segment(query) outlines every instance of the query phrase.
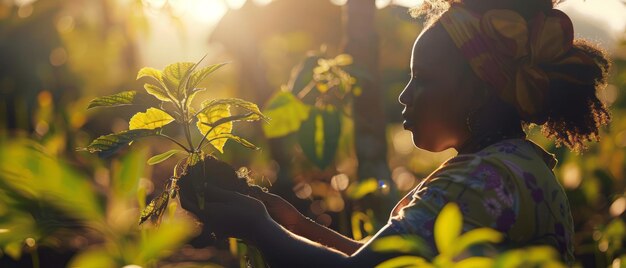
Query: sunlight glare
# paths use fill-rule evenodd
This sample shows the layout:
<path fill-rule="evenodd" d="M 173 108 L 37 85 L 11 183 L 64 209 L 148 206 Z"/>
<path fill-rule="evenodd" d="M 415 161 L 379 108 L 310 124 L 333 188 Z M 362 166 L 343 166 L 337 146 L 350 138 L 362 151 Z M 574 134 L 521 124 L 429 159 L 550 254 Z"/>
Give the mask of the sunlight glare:
<path fill-rule="evenodd" d="M 626 5 L 618 0 L 587 1 L 581 0 L 573 0 L 569 1 L 566 1 L 558 7 L 565 10 L 571 8 L 590 17 L 606 22 L 612 31 L 623 31 L 626 25 Z"/>
<path fill-rule="evenodd" d="M 273 0 L 254 0 L 254 3 L 258 5 L 263 6 L 270 4 Z"/>
<path fill-rule="evenodd" d="M 342 6 L 340 5 L 345 5 L 347 2 L 347 0 L 330 0 L 332 4 Z"/>
<path fill-rule="evenodd" d="M 232 9 L 238 9 L 242 7 L 245 4 L 246 0 L 226 0 L 227 5 Z"/>
<path fill-rule="evenodd" d="M 209 24 L 214 24 L 218 22 L 223 16 L 227 12 L 228 8 L 222 1 L 214 0 L 189 0 L 190 4 L 190 9 L 188 10 L 193 18 L 198 21 Z"/>
<path fill-rule="evenodd" d="M 385 8 L 386 7 L 390 4 L 391 4 L 392 1 L 390 0 L 376 0 L 375 3 L 376 7 L 379 9 Z"/>
<path fill-rule="evenodd" d="M 143 5 L 148 7 L 152 9 L 160 9 L 164 7 L 167 1 L 168 0 L 143 0 Z"/>

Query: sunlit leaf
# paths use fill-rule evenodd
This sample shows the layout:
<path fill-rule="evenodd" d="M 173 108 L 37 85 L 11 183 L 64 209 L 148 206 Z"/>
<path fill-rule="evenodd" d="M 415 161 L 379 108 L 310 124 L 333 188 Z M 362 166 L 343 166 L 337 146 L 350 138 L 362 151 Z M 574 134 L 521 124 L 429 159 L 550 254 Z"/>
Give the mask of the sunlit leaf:
<path fill-rule="evenodd" d="M 144 87 L 147 93 L 157 98 L 158 100 L 166 102 L 171 102 L 171 99 L 168 94 L 166 90 L 159 86 L 158 86 L 151 84 L 145 84 Z"/>
<path fill-rule="evenodd" d="M 188 110 L 192 109 L 191 108 L 191 105 L 193 101 L 193 100 L 198 93 L 203 91 L 207 89 L 201 88 L 195 88 L 191 90 L 190 90 L 187 97 L 186 104 Z M 190 113 L 193 114 L 195 114 L 195 112 Z"/>
<path fill-rule="evenodd" d="M 110 107 L 128 105 L 133 104 L 133 102 L 137 93 L 136 91 L 125 91 L 116 94 L 100 97 L 94 99 L 90 101 L 88 108 L 89 109 L 96 107 Z"/>
<path fill-rule="evenodd" d="M 225 99 L 220 99 L 208 101 L 204 102 L 202 106 L 201 112 L 205 110 L 210 108 L 215 105 L 223 105 L 225 104 L 243 109 L 252 114 L 244 119 L 247 121 L 253 121 L 262 119 L 267 121 L 267 119 L 259 109 L 257 105 L 251 102 L 236 98 L 223 98 Z"/>
<path fill-rule="evenodd" d="M 23 196 L 38 203 L 37 207 L 43 205 L 48 208 L 53 208 L 75 219 L 89 223 L 103 223 L 104 215 L 102 204 L 89 179 L 82 176 L 82 172 L 76 170 L 70 165 L 46 152 L 44 148 L 40 146 L 34 141 L 18 139 L 14 139 L 9 142 L 3 142 L 0 138 L 0 189 L 2 189 L 2 196 L 9 196 L 6 192 L 12 192 L 16 195 Z M 49 216 L 37 214 L 37 225 L 45 224 L 45 226 L 51 223 L 44 223 Z M 28 221 L 10 228 L 18 232 Z M 56 228 L 58 224 L 53 223 L 49 226 Z M 36 232 L 32 237 L 37 238 Z M 32 211 L 28 211 L 32 213 L 42 212 Z M 16 207 L 11 210 L 20 208 Z"/>
<path fill-rule="evenodd" d="M 211 127 L 212 124 L 223 118 L 231 116 L 230 109 L 230 105 L 226 104 L 216 104 L 205 110 L 197 115 L 198 120 L 196 124 L 198 128 L 202 135 L 206 135 L 208 140 L 211 140 L 210 144 L 220 152 L 223 153 L 223 148 L 227 140 L 228 139 L 218 139 L 212 140 L 216 137 L 222 134 L 231 133 L 233 126 L 233 122 L 226 122 L 222 124 L 215 126 Z"/>
<path fill-rule="evenodd" d="M 388 252 L 410 253 L 419 254 L 423 254 L 430 250 L 428 250 L 424 241 L 418 237 L 414 236 L 403 236 L 398 235 L 394 236 L 389 236 L 375 239 L 372 243 L 372 250 L 385 253 Z"/>
<path fill-rule="evenodd" d="M 437 248 L 441 255 L 448 255 L 452 253 L 451 251 L 453 246 L 461 232 L 463 220 L 461 212 L 457 205 L 454 203 L 448 203 L 443 208 L 435 221 L 434 230 L 434 236 Z"/>
<path fill-rule="evenodd" d="M 366 195 L 370 193 L 375 192 L 378 188 L 378 181 L 374 178 L 371 178 L 367 179 L 352 185 L 348 188 L 347 193 L 349 197 L 356 200 L 360 199 Z"/>
<path fill-rule="evenodd" d="M 23 241 L 22 241 L 25 237 L 20 239 L 6 244 L 2 249 L 8 256 L 15 260 L 19 260 L 20 259 L 22 255 Z"/>
<path fill-rule="evenodd" d="M 361 229 L 361 224 L 363 227 L 363 231 L 368 234 L 372 233 L 374 228 L 373 226 L 371 213 L 367 214 L 360 211 L 354 211 L 351 216 L 351 225 L 353 238 L 356 240 L 360 240 L 364 238 L 363 233 Z"/>
<path fill-rule="evenodd" d="M 298 141 L 308 159 L 321 169 L 326 168 L 334 159 L 337 151 L 341 129 L 341 115 L 337 110 L 331 109 L 323 109 L 313 108 L 310 113 L 309 118 L 303 122 L 298 132 Z"/>
<path fill-rule="evenodd" d="M 121 265 L 116 262 L 114 255 L 110 254 L 106 248 L 99 246 L 92 248 L 82 251 L 72 258 L 68 266 L 69 267 L 93 267 L 97 264 L 98 267 L 118 267 Z"/>
<path fill-rule="evenodd" d="M 329 86 L 327 84 L 323 83 L 317 83 L 316 86 L 317 90 L 321 93 L 325 93 L 329 90 Z"/>
<path fill-rule="evenodd" d="M 144 85 L 144 87 L 148 93 L 152 95 L 158 99 L 162 101 L 169 102 L 172 100 L 171 99 L 167 92 L 164 82 L 163 77 L 163 73 L 159 70 L 152 68 L 148 67 L 144 67 L 138 72 L 137 79 L 141 78 L 146 77 L 150 78 L 149 82 Z"/>
<path fill-rule="evenodd" d="M 555 248 L 545 245 L 543 246 L 536 246 L 530 247 L 523 249 L 527 252 L 526 261 L 537 264 L 546 262 L 547 263 L 556 261 L 560 259 L 559 255 Z"/>
<path fill-rule="evenodd" d="M 207 67 L 205 67 L 193 72 L 190 77 L 187 86 L 187 90 L 191 90 L 197 86 L 203 80 L 209 75 L 220 68 L 229 63 L 220 63 L 218 64 L 214 64 Z"/>
<path fill-rule="evenodd" d="M 136 194 L 140 178 L 143 176 L 145 166 L 144 165 L 147 151 L 143 148 L 139 150 L 132 150 L 121 159 L 119 167 L 113 170 L 115 172 L 111 182 L 113 191 L 117 199 L 118 198 L 129 198 Z"/>
<path fill-rule="evenodd" d="M 410 268 L 425 267 L 423 268 L 435 267 L 428 263 L 424 258 L 415 256 L 399 256 L 401 257 L 396 257 L 385 261 L 375 266 L 377 268 L 407 268 L 412 267 Z"/>
<path fill-rule="evenodd" d="M 139 70 L 136 80 L 137 79 L 139 79 L 143 77 L 147 77 L 151 78 L 157 82 L 162 83 L 163 79 L 163 74 L 161 71 L 154 68 L 149 67 L 145 67 Z"/>
<path fill-rule="evenodd" d="M 78 148 L 79 151 L 87 151 L 91 153 L 97 153 L 101 157 L 107 157 L 111 155 L 124 146 L 137 139 L 144 137 L 152 136 L 157 134 L 158 129 L 135 129 L 133 130 L 123 131 L 119 133 L 101 136 L 94 140 L 90 145 L 85 148 Z"/>
<path fill-rule="evenodd" d="M 174 98 L 180 102 L 184 99 L 186 94 L 181 83 L 184 83 L 186 77 L 184 76 L 189 75 L 190 70 L 196 65 L 191 62 L 180 62 L 166 66 L 163 72 L 163 81 L 166 86 L 168 91 Z"/>
<path fill-rule="evenodd" d="M 476 244 L 485 243 L 499 243 L 503 239 L 503 235 L 499 232 L 493 229 L 489 228 L 478 228 L 469 231 L 457 238 L 453 246 L 452 252 L 452 256 L 455 256 L 460 253 L 466 250 L 470 247 Z"/>
<path fill-rule="evenodd" d="M 145 263 L 166 257 L 174 252 L 182 246 L 195 232 L 194 224 L 189 220 L 185 218 L 180 218 L 170 217 L 171 220 L 163 221 L 159 228 L 150 230 L 140 242 L 137 248 L 138 252 L 134 257 L 134 263 Z M 172 209 L 174 206 L 170 206 Z"/>
<path fill-rule="evenodd" d="M 146 220 L 150 219 L 154 222 L 158 223 L 169 201 L 170 193 L 167 191 L 163 191 L 160 195 L 152 200 L 141 213 L 139 223 L 140 225 L 146 221 Z"/>
<path fill-rule="evenodd" d="M 222 134 L 212 139 L 230 139 L 240 144 L 245 147 L 250 149 L 257 150 L 260 148 L 245 139 L 238 136 L 234 135 L 230 133 L 224 133 L 226 134 Z"/>
<path fill-rule="evenodd" d="M 147 163 L 150 165 L 154 165 L 162 162 L 166 160 L 172 156 L 178 153 L 184 153 L 184 151 L 174 149 L 154 156 L 149 159 L 148 159 Z"/>
<path fill-rule="evenodd" d="M 147 109 L 145 113 L 140 112 L 135 114 L 129 121 L 129 130 L 140 129 L 151 129 L 160 128 L 174 121 L 174 118 L 167 113 L 159 109 L 151 107 Z"/>
<path fill-rule="evenodd" d="M 524 250 L 510 250 L 501 254 L 496 258 L 494 267 L 523 267 L 522 265 L 524 261 L 525 255 L 526 254 L 522 251 Z"/>
<path fill-rule="evenodd" d="M 347 54 L 341 54 L 339 55 L 338 55 L 334 58 L 335 62 L 338 66 L 345 66 L 350 65 L 353 63 L 353 59 L 351 55 Z"/>
<path fill-rule="evenodd" d="M 471 257 L 462 260 L 456 263 L 453 267 L 456 268 L 490 268 L 494 266 L 494 260 L 490 258 L 486 257 Z"/>
<path fill-rule="evenodd" d="M 298 131 L 303 121 L 309 117 L 310 107 L 306 105 L 289 92 L 281 91 L 271 98 L 265 108 L 264 113 L 272 121 L 268 124 L 263 124 L 263 130 L 267 138 L 275 138 L 285 136 L 291 133 Z"/>

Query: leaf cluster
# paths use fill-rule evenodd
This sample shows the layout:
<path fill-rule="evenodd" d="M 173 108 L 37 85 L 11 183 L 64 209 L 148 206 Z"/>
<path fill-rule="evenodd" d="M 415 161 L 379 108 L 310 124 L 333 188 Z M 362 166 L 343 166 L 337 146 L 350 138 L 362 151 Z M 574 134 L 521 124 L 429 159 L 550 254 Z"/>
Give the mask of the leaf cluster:
<path fill-rule="evenodd" d="M 360 91 L 353 87 L 356 83 L 356 78 L 350 74 L 346 68 L 353 64 L 353 58 L 347 54 L 341 54 L 331 58 L 325 58 L 319 55 L 313 55 L 304 60 L 302 64 L 294 69 L 293 75 L 289 86 L 285 86 L 270 99 L 263 112 L 272 118 L 272 125 L 264 125 L 265 135 L 269 138 L 281 138 L 293 133 L 297 134 L 298 143 L 309 160 L 320 168 L 325 168 L 334 160 L 337 150 L 342 127 L 342 114 L 348 114 L 347 110 L 352 96 L 358 96 Z"/>
<path fill-rule="evenodd" d="M 142 68 L 137 74 L 137 78 L 145 81 L 144 88 L 147 93 L 159 101 L 158 107 L 146 107 L 146 112 L 138 112 L 130 118 L 128 130 L 99 137 L 92 141 L 87 147 L 78 149 L 92 153 L 97 153 L 102 157 L 110 156 L 120 149 L 141 138 L 155 136 L 167 139 L 181 148 L 172 150 L 151 157 L 147 162 L 152 165 L 162 162 L 177 154 L 187 155 L 174 166 L 174 173 L 164 192 L 152 201 L 141 214 L 140 223 L 156 215 L 155 219 L 158 223 L 161 216 L 170 199 L 176 196 L 177 190 L 176 181 L 184 175 L 188 167 L 215 151 L 223 153 L 225 144 L 228 140 L 232 140 L 250 149 L 259 149 L 256 145 L 233 133 L 233 122 L 267 120 L 269 119 L 261 112 L 256 104 L 238 98 L 228 98 L 202 101 L 200 106 L 197 110 L 191 105 L 198 93 L 207 90 L 199 87 L 200 83 L 211 74 L 225 65 L 226 63 L 213 64 L 202 68 L 198 68 L 203 59 L 196 63 L 188 62 L 180 62 L 168 65 L 163 71 L 149 67 Z M 138 91 L 126 91 L 115 94 L 94 99 L 90 103 L 88 109 L 99 107 L 115 107 L 127 105 L 140 105 Z M 184 140 L 180 141 L 166 134 L 163 128 L 172 123 L 177 124 L 184 134 Z M 196 128 L 202 138 L 194 143 L 192 133 Z M 231 110 L 234 106 L 243 113 L 233 114 Z"/>

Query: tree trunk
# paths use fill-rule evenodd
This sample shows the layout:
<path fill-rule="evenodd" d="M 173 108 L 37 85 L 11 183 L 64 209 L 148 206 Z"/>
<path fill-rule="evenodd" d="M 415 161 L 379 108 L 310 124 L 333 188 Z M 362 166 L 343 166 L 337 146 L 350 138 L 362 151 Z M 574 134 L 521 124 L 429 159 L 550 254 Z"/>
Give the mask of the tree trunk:
<path fill-rule="evenodd" d="M 361 71 L 365 76 L 357 77 L 358 85 L 361 89 L 361 94 L 355 94 L 353 108 L 353 116 L 355 128 L 355 145 L 358 164 L 358 175 L 359 179 L 375 178 L 380 181 L 386 183 L 390 190 L 395 187 L 389 187 L 390 173 L 386 158 L 387 152 L 386 135 L 385 137 L 386 122 L 383 104 L 383 95 L 380 86 L 379 63 L 379 39 L 375 29 L 375 15 L 376 11 L 375 0 L 349 0 L 344 7 L 345 41 L 344 52 L 351 55 L 354 60 L 354 67 Z M 370 197 L 365 201 L 365 205 L 373 209 L 379 223 L 386 221 L 394 201 L 393 197 L 383 198 L 391 202 L 385 202 L 370 200 L 377 197 Z"/>

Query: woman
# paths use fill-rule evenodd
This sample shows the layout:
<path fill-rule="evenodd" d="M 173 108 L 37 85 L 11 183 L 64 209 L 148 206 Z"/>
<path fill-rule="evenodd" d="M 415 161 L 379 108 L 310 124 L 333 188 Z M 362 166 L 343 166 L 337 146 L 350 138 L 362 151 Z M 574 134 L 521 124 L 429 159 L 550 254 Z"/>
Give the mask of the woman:
<path fill-rule="evenodd" d="M 391 214 L 389 222 L 367 243 L 361 244 L 308 220 L 279 197 L 256 190 L 249 196 L 217 189 L 207 189 L 206 213 L 199 210 L 191 193 L 191 185 L 181 185 L 182 205 L 212 227 L 219 234 L 241 238 L 256 244 L 271 265 L 293 267 L 364 267 L 373 266 L 391 257 L 371 249 L 371 242 L 389 235 L 418 235 L 431 246 L 430 253 L 423 253 L 424 257 L 431 258 L 437 254 L 432 235 L 434 219 L 445 204 L 452 201 L 458 204 L 464 216 L 463 231 L 488 226 L 499 231 L 506 237 L 500 248 L 511 248 L 532 245 L 549 245 L 558 250 L 566 263 L 573 263 L 573 224 L 566 195 L 552 172 L 556 162 L 553 156 L 526 139 L 522 126 L 532 124 L 541 125 L 543 133 L 559 145 L 563 144 L 576 151 L 583 149 L 586 141 L 597 140 L 598 129 L 609 121 L 608 111 L 596 96 L 596 91 L 605 85 L 609 63 L 603 52 L 582 41 L 574 41 L 572 24 L 568 16 L 554 8 L 552 0 L 487 0 L 441 1 L 431 0 L 415 11 L 428 16 L 428 25 L 414 43 L 411 62 L 411 79 L 398 99 L 404 106 L 404 127 L 413 134 L 413 142 L 417 147 L 435 152 L 454 147 L 460 154 L 446 162 L 399 202 Z"/>

